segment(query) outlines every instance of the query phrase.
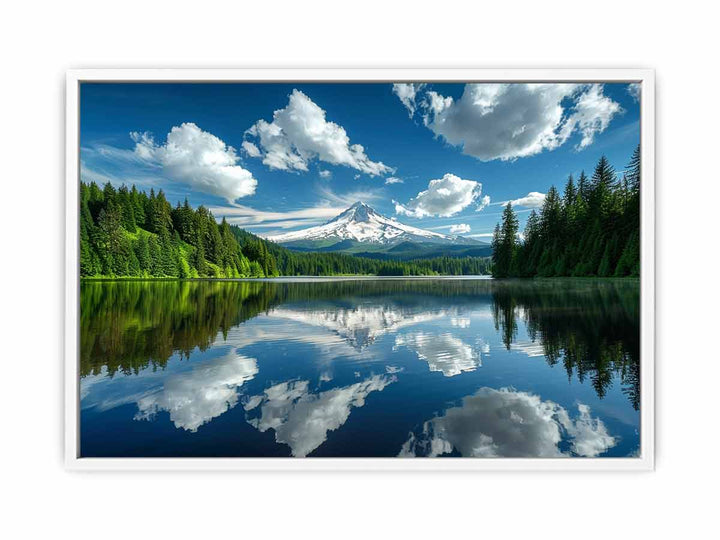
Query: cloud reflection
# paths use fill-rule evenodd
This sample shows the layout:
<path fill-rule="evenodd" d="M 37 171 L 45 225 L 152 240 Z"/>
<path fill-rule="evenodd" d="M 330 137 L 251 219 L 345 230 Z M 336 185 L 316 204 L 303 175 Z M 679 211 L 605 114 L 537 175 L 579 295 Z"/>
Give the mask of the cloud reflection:
<path fill-rule="evenodd" d="M 591 418 L 589 406 L 578 404 L 579 415 L 572 420 L 565 408 L 551 401 L 542 401 L 539 396 L 506 388 L 498 390 L 484 387 L 475 394 L 464 398 L 461 406 L 449 408 L 444 414 L 425 422 L 419 435 L 412 433 L 400 452 L 399 457 L 433 457 L 457 451 L 464 457 L 512 457 L 551 458 L 572 456 L 595 457 L 615 446 L 617 440 L 609 434 L 601 419 Z M 570 452 L 562 452 L 559 444 L 565 439 L 570 443 Z"/>
<path fill-rule="evenodd" d="M 415 352 L 420 359 L 427 362 L 430 370 L 442 372 L 445 377 L 451 377 L 464 372 L 472 371 L 481 366 L 481 359 L 480 350 L 487 350 L 487 348 L 476 349 L 449 333 L 445 333 L 438 335 L 421 332 L 417 332 L 396 336 L 394 349 L 404 346 Z"/>
<path fill-rule="evenodd" d="M 316 394 L 310 393 L 308 381 L 299 380 L 277 384 L 265 390 L 264 395 L 250 397 L 245 406 L 246 411 L 253 411 L 259 407 L 259 415 L 253 418 L 248 418 L 248 422 L 262 432 L 274 429 L 276 442 L 290 445 L 292 456 L 305 457 L 320 446 L 327 438 L 327 433 L 337 429 L 346 422 L 353 407 L 362 407 L 368 395 L 375 391 L 381 391 L 388 385 L 396 381 L 396 377 L 390 377 L 377 375 L 352 385 L 333 389 Z"/>
<path fill-rule="evenodd" d="M 235 350 L 225 357 L 185 372 L 171 375 L 164 380 L 162 388 L 140 398 L 137 403 L 138 409 L 135 420 L 151 420 L 159 411 L 168 411 L 175 427 L 194 432 L 202 425 L 219 416 L 235 406 L 238 400 L 237 390 L 242 384 L 251 379 L 258 373 L 257 363 L 255 359 L 240 355 Z"/>

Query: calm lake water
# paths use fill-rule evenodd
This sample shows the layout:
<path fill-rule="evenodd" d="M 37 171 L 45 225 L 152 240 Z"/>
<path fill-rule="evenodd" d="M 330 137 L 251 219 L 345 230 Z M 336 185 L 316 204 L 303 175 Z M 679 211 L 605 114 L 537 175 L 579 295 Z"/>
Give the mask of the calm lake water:
<path fill-rule="evenodd" d="M 396 456 L 555 457 L 636 456 L 639 448 L 639 281 L 595 280 L 500 281 L 485 279 L 316 279 L 231 282 L 83 282 L 81 286 L 80 431 L 82 456 L 143 457 L 239 456 L 354 457 Z"/>

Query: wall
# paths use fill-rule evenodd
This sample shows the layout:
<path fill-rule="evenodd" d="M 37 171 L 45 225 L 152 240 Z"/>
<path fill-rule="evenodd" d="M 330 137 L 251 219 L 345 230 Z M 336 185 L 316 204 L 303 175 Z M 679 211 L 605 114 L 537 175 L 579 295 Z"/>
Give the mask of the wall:
<path fill-rule="evenodd" d="M 359 2 L 155 2 L 127 0 L 123 2 L 55 2 L 42 6 L 16 2 L 5 5 L 0 43 L 3 53 L 2 206 L 3 368 L 2 415 L 5 419 L 2 453 L 4 504 L 0 530 L 17 529 L 9 538 L 44 537 L 70 530 L 73 538 L 293 537 L 442 537 L 463 536 L 623 538 L 655 533 L 705 538 L 717 502 L 702 489 L 718 476 L 713 454 L 718 441 L 713 387 L 719 376 L 713 306 L 717 299 L 716 269 L 718 178 L 710 164 L 718 138 L 717 69 L 711 49 L 717 46 L 716 19 L 705 2 L 547 2 Z M 178 474 L 82 474 L 65 472 L 62 465 L 62 317 L 64 69 L 86 67 L 230 67 L 263 65 L 549 67 L 645 67 L 657 69 L 658 322 L 657 327 L 657 471 L 645 474 Z"/>

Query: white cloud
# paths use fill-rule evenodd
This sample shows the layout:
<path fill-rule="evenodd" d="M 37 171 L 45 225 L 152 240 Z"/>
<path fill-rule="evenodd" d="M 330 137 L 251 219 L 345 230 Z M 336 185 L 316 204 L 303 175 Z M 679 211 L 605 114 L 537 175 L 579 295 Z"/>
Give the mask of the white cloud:
<path fill-rule="evenodd" d="M 271 168 L 292 171 L 307 171 L 309 162 L 315 158 L 330 164 L 347 166 L 373 176 L 389 173 L 394 170 L 381 162 L 372 162 L 365 153 L 365 149 L 360 144 L 351 144 L 348 135 L 342 126 L 326 120 L 326 112 L 301 91 L 296 89 L 291 93 L 287 107 L 274 111 L 272 122 L 260 120 L 249 129 L 246 134 L 257 139 L 264 164 Z"/>
<path fill-rule="evenodd" d="M 457 214 L 472 203 L 481 193 L 482 185 L 476 181 L 462 179 L 448 172 L 440 179 L 431 180 L 428 185 L 428 189 L 421 192 L 414 198 L 404 205 L 394 200 L 396 213 L 419 218 L 430 216 L 448 217 Z"/>
<path fill-rule="evenodd" d="M 433 91 L 429 91 L 427 94 L 427 99 L 423 101 L 423 106 L 430 111 L 425 113 L 424 120 L 424 124 L 429 125 L 431 121 L 430 113 L 439 115 L 453 106 L 453 97 L 444 97 Z"/>
<path fill-rule="evenodd" d="M 479 352 L 459 339 L 448 333 L 438 335 L 421 332 L 416 332 L 397 336 L 393 350 L 404 346 L 415 352 L 420 359 L 428 363 L 429 370 L 442 372 L 445 377 L 450 377 L 474 370 L 481 366 L 481 357 Z"/>
<path fill-rule="evenodd" d="M 388 177 L 387 179 L 386 177 L 385 183 L 386 185 L 393 184 L 404 183 L 403 179 L 395 177 Z"/>
<path fill-rule="evenodd" d="M 480 202 L 476 208 L 476 211 L 481 211 L 490 204 L 491 200 L 489 196 L 485 194 L 480 201 Z"/>
<path fill-rule="evenodd" d="M 248 422 L 262 432 L 274 429 L 276 442 L 290 445 L 292 456 L 305 457 L 319 447 L 327 438 L 327 433 L 337 429 L 347 421 L 353 407 L 363 407 L 368 394 L 375 391 L 381 391 L 388 385 L 397 380 L 395 376 L 376 376 L 346 387 L 335 388 L 316 394 L 309 393 L 309 381 L 294 381 L 278 384 L 264 391 L 264 395 L 250 398 L 246 410 L 253 410 L 260 406 L 259 417 L 249 419 Z"/>
<path fill-rule="evenodd" d="M 471 231 L 471 228 L 469 224 L 466 224 L 462 223 L 460 224 L 455 224 L 450 226 L 450 233 L 453 234 L 458 234 L 467 233 Z"/>
<path fill-rule="evenodd" d="M 296 227 L 308 227 L 323 223 L 341 213 L 358 200 L 369 202 L 378 200 L 381 196 L 380 188 L 367 190 L 359 190 L 341 194 L 336 193 L 324 182 L 316 186 L 316 192 L 319 203 L 309 208 L 287 211 L 269 211 L 259 210 L 238 204 L 230 206 L 213 206 L 209 209 L 217 219 L 224 218 L 231 224 L 248 227 L 276 227 L 281 230 Z M 277 231 L 271 231 L 268 235 Z"/>
<path fill-rule="evenodd" d="M 328 170 L 320 170 L 319 172 L 319 176 L 326 179 L 331 177 L 332 176 L 332 172 Z"/>
<path fill-rule="evenodd" d="M 276 225 L 282 228 L 283 224 L 289 227 L 304 225 L 325 221 L 336 216 L 345 210 L 346 206 L 331 206 L 325 205 L 285 212 L 257 210 L 246 206 L 236 204 L 232 206 L 217 206 L 208 208 L 217 219 L 225 217 L 229 223 L 244 226 L 257 226 L 261 224 Z"/>
<path fill-rule="evenodd" d="M 541 208 L 543 205 L 545 200 L 546 194 L 538 192 L 529 192 L 526 196 L 516 199 L 509 201 L 514 206 L 521 206 L 529 208 Z"/>
<path fill-rule="evenodd" d="M 395 83 L 393 86 L 393 91 L 407 109 L 411 118 L 415 114 L 416 108 L 416 97 L 419 91 L 423 88 L 424 84 L 404 83 Z"/>
<path fill-rule="evenodd" d="M 578 405 L 579 415 L 575 420 L 571 419 L 566 409 L 552 401 L 542 401 L 539 396 L 506 388 L 498 390 L 485 387 L 472 396 L 464 398 L 461 406 L 450 408 L 442 415 L 425 422 L 421 434 L 411 434 L 409 439 L 403 446 L 399 455 L 403 457 L 427 456 L 434 457 L 457 450 L 463 457 L 509 457 L 554 458 L 575 455 L 586 457 L 596 457 L 616 445 L 616 439 L 609 435 L 603 421 L 590 417 L 590 409 L 585 405 Z M 572 454 L 562 452 L 558 446 L 565 436 L 571 444 Z"/>
<path fill-rule="evenodd" d="M 237 389 L 258 373 L 257 363 L 255 359 L 239 355 L 235 350 L 227 356 L 189 371 L 169 376 L 164 381 L 162 389 L 140 398 L 137 403 L 138 409 L 135 420 L 150 420 L 159 411 L 168 411 L 175 427 L 194 432 L 202 425 L 219 416 L 235 406 L 238 400 Z"/>
<path fill-rule="evenodd" d="M 162 145 L 156 144 L 151 134 L 134 132 L 130 134 L 135 143 L 135 155 L 143 161 L 158 166 L 172 179 L 190 186 L 194 189 L 226 198 L 230 202 L 254 193 L 257 183 L 250 172 L 238 165 L 238 158 L 234 148 L 225 144 L 221 139 L 201 129 L 193 123 L 183 123 L 182 125 L 173 127 L 167 137 L 166 143 Z"/>
<path fill-rule="evenodd" d="M 639 102 L 641 95 L 641 83 L 632 83 L 628 85 L 627 90 L 628 92 L 635 102 Z"/>
<path fill-rule="evenodd" d="M 529 84 L 513 83 L 509 84 L 488 83 L 484 84 L 467 84 L 460 99 L 455 100 L 427 90 L 421 103 L 425 125 L 452 145 L 462 147 L 463 152 L 484 161 L 499 159 L 508 160 L 534 155 L 546 150 L 552 150 L 565 143 L 576 130 L 583 136 L 577 148 L 581 149 L 591 144 L 595 135 L 605 130 L 614 116 L 622 111 L 620 106 L 603 94 L 603 84 Z"/>
<path fill-rule="evenodd" d="M 576 100 L 573 113 L 564 129 L 571 131 L 576 128 L 582 135 L 582 139 L 578 145 L 578 149 L 582 149 L 593 143 L 596 134 L 601 133 L 608 127 L 612 118 L 622 110 L 619 104 L 603 94 L 603 85 L 593 84 Z"/>
<path fill-rule="evenodd" d="M 259 149 L 256 145 L 251 142 L 247 141 L 243 141 L 242 145 L 241 145 L 245 152 L 251 157 L 260 157 L 261 153 Z"/>

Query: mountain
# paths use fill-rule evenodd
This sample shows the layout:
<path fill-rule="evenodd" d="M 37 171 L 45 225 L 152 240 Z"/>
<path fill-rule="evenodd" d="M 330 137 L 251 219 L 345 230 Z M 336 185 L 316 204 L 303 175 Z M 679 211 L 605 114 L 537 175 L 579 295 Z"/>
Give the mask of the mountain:
<path fill-rule="evenodd" d="M 394 219 L 385 217 L 363 202 L 357 202 L 334 218 L 323 225 L 279 235 L 269 236 L 268 240 L 299 251 L 338 251 L 352 253 L 391 253 L 394 248 L 399 248 L 403 251 L 421 254 L 429 250 L 460 247 L 475 248 L 486 246 L 485 244 L 462 236 L 446 235 L 403 224 Z"/>

